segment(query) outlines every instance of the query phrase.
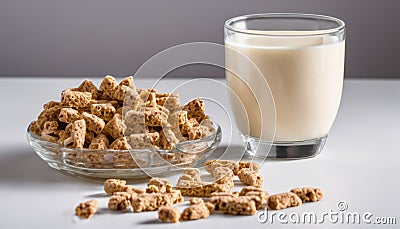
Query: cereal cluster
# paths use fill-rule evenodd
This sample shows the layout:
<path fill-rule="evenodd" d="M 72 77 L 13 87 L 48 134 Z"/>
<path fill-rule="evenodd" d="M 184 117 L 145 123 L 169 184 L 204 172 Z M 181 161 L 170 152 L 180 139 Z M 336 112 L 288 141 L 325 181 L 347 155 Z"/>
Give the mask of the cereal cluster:
<path fill-rule="evenodd" d="M 51 101 L 44 105 L 44 109 L 39 115 L 36 121 L 31 122 L 30 131 L 40 136 L 43 140 L 59 144 L 65 147 L 80 148 L 87 148 L 95 150 L 104 150 L 108 149 L 119 150 L 151 148 L 157 148 L 170 150 L 181 141 L 198 139 L 206 137 L 214 132 L 213 123 L 205 113 L 205 103 L 200 99 L 195 99 L 183 106 L 180 105 L 179 95 L 175 93 L 159 93 L 154 89 L 148 89 L 136 88 L 132 76 L 127 77 L 118 83 L 114 77 L 107 75 L 98 89 L 91 80 L 86 80 L 76 88 L 70 88 L 63 91 L 59 102 Z"/>
<path fill-rule="evenodd" d="M 115 211 L 130 211 L 135 213 L 149 211 L 158 211 L 158 217 L 159 221 L 167 223 L 177 223 L 181 221 L 196 220 L 207 218 L 215 212 L 232 215 L 253 215 L 259 210 L 265 207 L 276 210 L 298 206 L 306 202 L 316 202 L 323 198 L 322 189 L 305 187 L 301 188 L 294 188 L 288 192 L 268 196 L 270 195 L 262 188 L 263 182 L 263 176 L 258 172 L 259 168 L 258 164 L 251 162 L 223 160 L 210 160 L 205 163 L 205 169 L 213 178 L 215 182 L 205 182 L 201 180 L 200 170 L 196 168 L 184 168 L 175 188 L 170 183 L 167 179 L 161 178 L 151 178 L 148 182 L 146 188 L 137 188 L 127 185 L 126 181 L 117 179 L 109 179 L 104 182 L 104 191 L 111 196 L 108 202 L 108 209 Z M 97 206 L 97 202 L 94 200 L 82 203 L 76 207 L 76 215 L 84 218 L 88 218 L 96 212 Z M 180 214 L 177 207 L 173 206 L 184 201 L 183 196 L 191 196 L 190 206 L 184 208 Z M 232 192 L 235 175 L 246 185 L 239 191 Z"/>

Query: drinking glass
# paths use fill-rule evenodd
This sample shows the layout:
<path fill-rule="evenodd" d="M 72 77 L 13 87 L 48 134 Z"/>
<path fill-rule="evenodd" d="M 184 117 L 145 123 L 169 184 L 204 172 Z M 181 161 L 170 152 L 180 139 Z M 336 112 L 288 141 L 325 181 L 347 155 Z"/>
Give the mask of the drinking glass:
<path fill-rule="evenodd" d="M 333 17 L 320 15 L 292 13 L 267 13 L 241 16 L 235 17 L 226 21 L 224 26 L 225 58 L 226 69 L 236 68 L 240 74 L 235 74 L 230 71 L 226 70 L 226 81 L 234 96 L 230 96 L 234 117 L 244 143 L 246 152 L 253 156 L 266 156 L 276 158 L 299 158 L 312 157 L 320 153 L 326 141 L 328 133 L 335 119 L 341 101 L 344 71 L 345 49 L 345 23 L 341 20 Z M 271 106 L 256 104 L 265 99 L 274 101 L 274 110 Z M 264 77 L 255 77 L 257 71 L 250 67 L 250 63 L 255 65 Z M 267 83 L 271 93 L 267 92 L 261 85 Z M 244 56 L 251 61 L 242 61 Z M 262 108 L 256 110 L 257 105 Z M 274 132 L 273 138 L 270 132 Z M 272 109 L 275 113 L 271 114 Z"/>

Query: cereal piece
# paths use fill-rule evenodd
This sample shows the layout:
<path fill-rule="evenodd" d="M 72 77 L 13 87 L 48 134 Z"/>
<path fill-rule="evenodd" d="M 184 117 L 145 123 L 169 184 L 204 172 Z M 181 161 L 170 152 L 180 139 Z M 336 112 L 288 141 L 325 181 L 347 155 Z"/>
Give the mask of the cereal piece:
<path fill-rule="evenodd" d="M 233 177 L 234 175 L 231 169 L 227 167 L 215 167 L 212 173 L 213 178 L 215 179 L 217 183 L 222 183 L 233 182 Z"/>
<path fill-rule="evenodd" d="M 125 180 L 115 179 L 107 179 L 104 183 L 104 191 L 108 194 L 110 195 L 115 193 L 118 192 L 122 192 L 125 190 L 126 182 Z"/>
<path fill-rule="evenodd" d="M 171 190 L 174 192 L 166 193 L 149 193 L 139 194 L 132 199 L 132 206 L 135 212 L 149 211 L 153 211 L 157 210 L 161 207 L 166 206 L 170 206 L 173 204 L 184 201 L 179 191 L 177 190 Z"/>
<path fill-rule="evenodd" d="M 198 99 L 195 99 L 186 104 L 182 109 L 188 112 L 188 117 L 189 119 L 194 118 L 200 123 L 201 121 L 205 116 L 205 105 L 203 101 L 201 99 L 197 98 Z"/>
<path fill-rule="evenodd" d="M 42 130 L 45 122 L 50 121 L 57 121 L 58 119 L 59 114 L 61 109 L 60 107 L 51 107 L 53 108 L 45 109 L 39 114 L 37 122 L 37 127 L 41 130 Z"/>
<path fill-rule="evenodd" d="M 85 140 L 84 147 L 88 147 L 91 143 L 92 141 L 95 137 L 95 133 L 91 131 L 87 130 L 86 131 Z M 67 126 L 68 128 L 72 127 L 72 124 L 68 124 Z M 69 137 L 68 135 L 70 135 L 70 132 L 67 133 L 66 131 L 66 135 Z"/>
<path fill-rule="evenodd" d="M 190 130 L 192 130 L 194 128 L 199 126 L 199 124 L 197 120 L 193 118 L 191 118 L 182 125 L 181 130 L 182 135 L 187 136 L 188 136 Z"/>
<path fill-rule="evenodd" d="M 249 195 L 243 196 L 239 196 L 239 199 L 244 199 L 250 201 L 254 201 L 256 209 L 258 210 L 262 208 L 262 205 L 264 201 L 262 198 L 257 195 L 250 195 L 250 193 L 246 193 Z"/>
<path fill-rule="evenodd" d="M 156 107 L 145 107 L 144 111 L 145 119 L 145 124 L 148 126 L 163 126 L 164 123 L 167 123 L 168 115 L 167 113 L 158 106 Z"/>
<path fill-rule="evenodd" d="M 251 197 L 254 198 L 252 197 L 257 197 L 256 199 L 252 199 L 254 200 L 256 204 L 256 208 L 259 209 L 263 206 L 261 205 L 268 200 L 268 195 L 264 192 L 256 192 L 252 191 L 247 193 L 243 196 Z"/>
<path fill-rule="evenodd" d="M 75 212 L 76 215 L 82 218 L 86 218 L 87 219 L 96 213 L 98 205 L 97 200 L 94 199 L 92 200 L 81 203 L 76 207 Z"/>
<path fill-rule="evenodd" d="M 241 169 L 246 168 L 251 169 L 249 170 L 257 172 L 259 171 L 259 167 L 257 163 L 255 162 L 239 161 L 235 167 L 233 171 L 236 176 L 237 174 Z"/>
<path fill-rule="evenodd" d="M 202 135 L 201 137 L 204 138 L 209 136 L 212 135 L 215 131 L 214 125 L 212 121 L 206 117 L 200 122 L 200 128 Z"/>
<path fill-rule="evenodd" d="M 87 92 L 91 93 L 92 97 L 92 99 L 97 99 L 98 97 L 98 90 L 97 88 L 92 81 L 87 79 L 88 80 L 84 80 L 78 88 L 79 91 L 82 92 Z"/>
<path fill-rule="evenodd" d="M 61 145 L 64 145 L 64 141 L 68 138 L 69 138 L 69 136 L 66 132 L 65 130 L 60 130 L 58 135 L 59 139 L 58 137 L 58 141 L 57 143 Z"/>
<path fill-rule="evenodd" d="M 308 202 L 315 202 L 321 200 L 323 197 L 323 193 L 321 189 L 317 188 L 304 187 L 302 188 L 294 188 L 289 191 L 293 193 L 294 193 L 298 196 L 299 196 L 303 203 Z"/>
<path fill-rule="evenodd" d="M 238 196 L 232 194 L 232 195 L 219 196 L 215 195 L 210 198 L 209 201 L 210 204 L 214 205 L 216 211 L 217 210 L 222 211 L 226 214 L 237 215 L 251 215 L 255 214 L 256 210 L 261 207 L 262 202 L 260 198 L 256 196 L 242 196 L 238 197 Z"/>
<path fill-rule="evenodd" d="M 123 137 L 124 137 L 124 133 L 125 125 L 123 124 L 122 117 L 120 114 L 116 113 L 112 119 L 106 124 L 103 130 L 103 132 L 107 134 L 113 138 L 116 139 Z"/>
<path fill-rule="evenodd" d="M 253 186 L 262 186 L 264 180 L 262 175 L 260 173 L 252 171 L 251 170 L 250 168 L 242 168 L 237 174 L 238 177 L 240 181 L 248 185 Z"/>
<path fill-rule="evenodd" d="M 144 101 L 142 100 L 141 99 L 137 91 L 133 87 L 132 90 L 127 90 L 125 96 L 124 102 L 124 106 L 127 106 L 132 108 L 133 110 L 137 110 L 143 105 Z"/>
<path fill-rule="evenodd" d="M 154 185 L 148 185 L 148 187 L 146 189 L 146 193 L 158 193 L 159 191 L 159 190 L 158 186 Z"/>
<path fill-rule="evenodd" d="M 42 131 L 41 135 L 41 138 L 42 140 L 54 143 L 58 143 L 59 141 L 59 140 L 58 136 L 54 136 L 45 134 Z"/>
<path fill-rule="evenodd" d="M 56 121 L 49 121 L 45 122 L 43 127 L 42 134 L 42 135 L 44 134 L 48 135 L 52 134 L 54 135 L 58 135 L 59 130 L 58 129 L 58 122 Z"/>
<path fill-rule="evenodd" d="M 261 187 L 249 186 L 245 187 L 243 187 L 239 194 L 241 196 L 256 196 L 260 197 L 263 202 L 267 201 L 268 199 L 268 192 L 263 190 L 262 189 Z"/>
<path fill-rule="evenodd" d="M 177 184 L 177 186 L 184 186 L 184 185 L 186 181 L 195 182 L 194 177 L 191 176 L 187 174 L 182 174 L 179 178 Z"/>
<path fill-rule="evenodd" d="M 181 213 L 180 220 L 195 220 L 203 218 L 207 218 L 210 214 L 210 211 L 208 207 L 204 204 L 198 204 L 185 208 L 183 212 Z"/>
<path fill-rule="evenodd" d="M 117 211 L 120 210 L 124 210 L 131 206 L 131 194 L 127 192 L 115 192 L 110 198 L 108 204 L 108 208 L 111 210 Z"/>
<path fill-rule="evenodd" d="M 118 85 L 115 90 L 114 95 L 113 93 L 113 98 L 120 101 L 124 101 L 125 97 L 126 94 L 128 90 L 134 90 L 129 87 L 124 85 Z"/>
<path fill-rule="evenodd" d="M 50 101 L 45 104 L 43 106 L 44 109 L 57 108 L 61 107 L 61 103 L 60 102 Z"/>
<path fill-rule="evenodd" d="M 173 126 L 178 126 L 180 129 L 184 123 L 188 121 L 187 115 L 187 111 L 179 110 L 181 111 L 176 111 L 169 115 L 168 119 L 168 123 L 172 125 Z"/>
<path fill-rule="evenodd" d="M 146 132 L 145 121 L 145 117 L 144 113 L 139 111 L 133 110 L 129 110 L 129 111 L 125 113 L 124 120 L 124 122 L 127 128 L 126 131 L 127 134 L 137 134 L 144 133 Z"/>
<path fill-rule="evenodd" d="M 90 109 L 91 107 L 91 113 L 97 116 L 106 121 L 107 121 L 111 120 L 116 112 L 116 110 L 114 106 L 110 103 L 100 103 L 98 104 L 91 104 Z"/>
<path fill-rule="evenodd" d="M 179 218 L 180 216 L 177 208 L 168 206 L 163 206 L 165 207 L 161 207 L 158 211 L 158 217 L 159 221 L 166 223 L 177 223 L 179 222 Z"/>
<path fill-rule="evenodd" d="M 57 143 L 59 138 L 58 136 L 59 132 L 58 127 L 58 122 L 56 121 L 48 121 L 44 123 L 44 125 L 43 129 L 41 133 L 41 137 L 43 140 L 55 143 Z"/>
<path fill-rule="evenodd" d="M 181 130 L 182 134 L 186 136 L 188 136 L 189 140 L 194 140 L 204 138 L 211 135 L 215 130 L 211 121 L 207 119 L 209 121 L 203 120 L 201 126 L 199 123 L 195 118 L 191 118 L 186 122 L 182 125 Z"/>
<path fill-rule="evenodd" d="M 95 138 L 92 138 L 94 139 L 90 142 L 93 143 L 101 143 L 107 146 L 108 148 L 109 144 L 109 140 L 106 135 L 102 134 L 97 135 Z"/>
<path fill-rule="evenodd" d="M 89 104 L 92 97 L 92 94 L 88 92 L 85 92 L 73 91 L 69 89 L 67 89 L 62 92 L 61 101 L 62 105 L 66 107 L 84 108 Z"/>
<path fill-rule="evenodd" d="M 172 94 L 156 94 L 156 103 L 159 105 L 164 107 L 169 110 L 174 110 L 179 109 L 180 105 L 180 102 L 179 95 L 175 93 L 170 93 Z"/>
<path fill-rule="evenodd" d="M 180 191 L 181 190 L 172 190 L 172 187 L 171 185 L 167 185 L 166 187 L 167 191 L 166 193 L 163 193 L 168 196 L 172 199 L 173 204 L 176 204 L 184 201 L 184 199 Z M 170 186 L 171 188 L 169 188 Z"/>
<path fill-rule="evenodd" d="M 140 99 L 144 101 L 147 101 L 150 93 L 155 92 L 155 93 L 157 92 L 156 89 L 152 88 L 153 89 L 148 89 L 138 88 L 137 90 L 140 95 Z"/>
<path fill-rule="evenodd" d="M 195 127 L 194 127 L 188 131 L 188 139 L 190 140 L 194 140 L 201 139 L 202 137 L 202 131 L 200 127 L 201 126 L 197 126 Z"/>
<path fill-rule="evenodd" d="M 125 78 L 120 82 L 119 86 L 120 85 L 122 85 L 127 86 L 133 89 L 135 89 L 134 81 L 133 76 L 129 76 Z"/>
<path fill-rule="evenodd" d="M 177 188 L 181 191 L 182 195 L 188 196 L 201 197 L 210 197 L 212 193 L 217 192 L 229 192 L 231 191 L 233 187 L 233 183 L 225 183 L 223 184 L 213 183 L 197 182 L 189 181 L 182 181 L 178 184 Z"/>
<path fill-rule="evenodd" d="M 247 198 L 239 197 L 239 198 L 229 202 L 228 205 L 228 210 L 223 212 L 226 214 L 235 215 L 254 215 L 257 211 L 256 205 L 254 201 L 250 200 Z"/>
<path fill-rule="evenodd" d="M 208 173 L 213 176 L 213 174 L 212 174 L 215 169 L 215 168 L 220 167 L 226 167 L 232 170 L 235 168 L 236 164 L 236 162 L 229 160 L 221 160 L 213 159 L 215 160 L 210 160 L 204 163 L 205 169 Z"/>
<path fill-rule="evenodd" d="M 201 198 L 200 198 L 194 197 L 196 198 L 192 198 L 189 200 L 190 204 L 204 204 L 204 200 Z"/>
<path fill-rule="evenodd" d="M 272 209 L 277 210 L 286 208 L 290 207 L 299 206 L 302 204 L 302 200 L 295 194 L 291 192 L 288 192 L 279 194 L 273 195 L 271 195 L 268 199 L 268 207 L 270 207 Z"/>
<path fill-rule="evenodd" d="M 85 142 L 86 128 L 86 124 L 84 120 L 82 119 L 71 123 L 71 136 L 67 138 L 64 142 L 64 146 L 70 146 L 74 148 L 83 148 Z"/>
<path fill-rule="evenodd" d="M 175 145 L 179 143 L 179 140 L 172 129 L 168 127 L 164 127 L 159 133 L 159 144 L 160 148 L 164 149 L 171 150 L 173 149 Z"/>
<path fill-rule="evenodd" d="M 188 175 L 193 178 L 191 179 L 194 181 L 201 181 L 200 176 L 200 170 L 197 168 L 185 168 L 182 173 L 182 175 Z"/>
<path fill-rule="evenodd" d="M 101 83 L 99 90 L 103 92 L 103 96 L 104 95 L 107 97 L 112 98 L 115 92 L 118 85 L 117 81 L 116 80 L 113 76 L 107 75 L 103 80 Z"/>
<path fill-rule="evenodd" d="M 87 113 L 88 112 L 83 112 L 82 114 L 82 118 L 85 120 L 87 127 L 88 130 L 92 131 L 97 134 L 100 134 L 104 128 L 105 127 L 105 123 L 103 119 L 100 118 L 95 115 Z"/>
<path fill-rule="evenodd" d="M 115 150 L 126 150 L 130 149 L 126 139 L 125 137 L 122 137 L 117 139 L 110 145 L 110 149 Z"/>
<path fill-rule="evenodd" d="M 109 140 L 106 135 L 102 134 L 100 134 L 92 140 L 89 146 L 89 149 L 102 149 L 100 150 L 108 149 L 109 145 Z"/>
<path fill-rule="evenodd" d="M 213 204 L 216 211 L 220 211 L 227 212 L 229 208 L 229 204 L 230 202 L 235 200 L 239 198 L 238 197 L 233 195 L 223 195 L 219 196 L 213 195 L 209 198 L 209 203 Z"/>
<path fill-rule="evenodd" d="M 155 177 L 156 178 L 151 178 L 148 183 L 147 185 L 149 186 L 152 185 L 156 186 L 158 188 L 158 192 L 163 193 L 164 193 L 168 190 L 165 189 L 167 189 L 167 185 L 171 185 L 170 184 L 168 180 L 163 178 L 159 178 Z"/>
<path fill-rule="evenodd" d="M 148 94 L 146 105 L 148 107 L 156 107 L 157 105 L 156 98 L 156 94 L 155 92 L 151 92 Z"/>
<path fill-rule="evenodd" d="M 30 124 L 29 129 L 29 131 L 35 133 L 35 134 L 40 136 L 42 131 L 42 129 L 39 125 L 39 122 L 38 121 L 34 121 Z"/>
<path fill-rule="evenodd" d="M 122 190 L 122 192 L 125 192 L 130 194 L 132 198 L 138 195 L 139 194 L 146 193 L 146 188 L 136 188 L 131 186 L 125 185 Z"/>
<path fill-rule="evenodd" d="M 66 123 L 71 123 L 79 119 L 80 117 L 80 115 L 78 111 L 74 109 L 70 108 L 63 108 L 60 110 L 59 117 L 59 121 Z"/>
<path fill-rule="evenodd" d="M 132 149 L 140 149 L 153 148 L 158 142 L 159 138 L 159 134 L 156 131 L 156 133 L 136 134 L 132 134 L 128 137 L 127 138 L 128 143 Z"/>

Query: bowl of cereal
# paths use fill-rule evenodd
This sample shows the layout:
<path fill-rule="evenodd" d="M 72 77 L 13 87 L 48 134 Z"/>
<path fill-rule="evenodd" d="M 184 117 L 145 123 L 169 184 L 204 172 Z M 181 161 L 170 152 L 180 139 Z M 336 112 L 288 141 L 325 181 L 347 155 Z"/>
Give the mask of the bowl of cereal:
<path fill-rule="evenodd" d="M 40 158 L 47 162 L 50 167 L 73 174 L 97 178 L 117 177 L 122 178 L 137 178 L 149 176 L 166 175 L 173 173 L 187 167 L 196 167 L 209 157 L 221 142 L 222 134 L 220 126 L 211 119 L 205 112 L 205 103 L 200 99 L 195 99 L 182 106 L 177 93 L 160 93 L 153 89 L 136 88 L 132 77 L 127 77 L 119 83 L 111 76 L 106 76 L 98 89 L 91 80 L 86 80 L 77 88 L 65 89 L 61 95 L 61 102 L 51 101 L 45 104 L 37 119 L 30 123 L 27 132 L 27 140 Z"/>

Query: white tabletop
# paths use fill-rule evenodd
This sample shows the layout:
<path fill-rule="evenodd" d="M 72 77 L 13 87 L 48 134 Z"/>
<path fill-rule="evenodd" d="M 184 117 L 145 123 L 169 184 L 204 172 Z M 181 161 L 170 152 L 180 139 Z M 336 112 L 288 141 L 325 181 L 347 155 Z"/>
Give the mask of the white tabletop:
<path fill-rule="evenodd" d="M 326 197 L 322 201 L 280 211 L 291 215 L 313 211 L 320 219 L 323 213 L 331 211 L 340 213 L 357 212 L 361 214 L 368 212 L 373 215 L 369 218 L 372 222 L 378 217 L 396 217 L 398 227 L 400 223 L 399 205 L 400 173 L 400 80 L 345 80 L 344 92 L 339 112 L 322 154 L 314 158 L 301 160 L 270 160 L 260 169 L 265 179 L 264 186 L 271 194 L 288 191 L 293 187 L 304 186 L 321 187 L 324 191 Z M 37 117 L 44 103 L 50 100 L 59 100 L 61 90 L 79 85 L 82 79 L 72 78 L 0 78 L 0 96 L 2 103 L 0 118 L 0 195 L 1 199 L 0 218 L 0 228 L 87 228 L 134 228 L 138 226 L 159 228 L 172 227 L 212 228 L 230 226 L 236 228 L 265 227 L 283 227 L 275 215 L 273 223 L 260 224 L 257 220 L 257 215 L 238 217 L 216 214 L 203 220 L 184 222 L 175 225 L 158 223 L 157 212 L 133 213 L 120 214 L 106 210 L 108 198 L 103 193 L 101 183 L 64 174 L 50 168 L 34 152 L 26 140 L 26 129 L 29 123 Z M 183 81 L 187 83 L 178 89 L 184 101 L 194 97 L 205 96 L 216 99 L 223 107 L 229 108 L 226 93 L 223 88 L 223 81 L 214 82 L 205 80 L 192 82 L 185 80 L 166 80 L 161 83 L 160 90 L 172 90 Z M 232 148 L 230 153 L 241 153 L 243 149 L 235 127 L 231 128 L 227 114 L 215 104 L 210 104 L 207 110 L 223 128 L 222 150 L 230 141 Z M 96 198 L 99 202 L 100 212 L 88 220 L 80 220 L 74 217 L 74 208 L 80 201 Z M 154 81 L 140 79 L 136 81 L 137 87 L 150 87 Z M 339 201 L 345 201 L 348 207 L 348 211 L 339 211 L 337 205 Z M 332 228 L 347 223 L 331 223 L 327 217 L 323 225 Z M 131 181 L 134 186 L 144 187 L 147 180 Z M 349 226 L 363 227 L 368 224 L 363 223 Z M 300 227 L 309 228 L 313 224 L 301 224 Z M 188 204 L 179 205 L 180 211 Z M 99 78 L 94 82 L 99 84 Z M 171 180 L 177 179 L 174 175 Z"/>

